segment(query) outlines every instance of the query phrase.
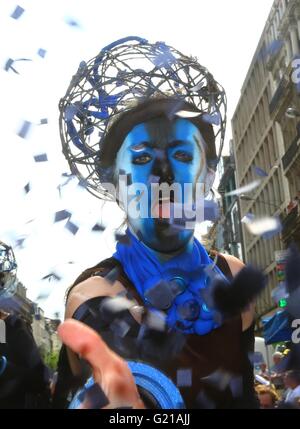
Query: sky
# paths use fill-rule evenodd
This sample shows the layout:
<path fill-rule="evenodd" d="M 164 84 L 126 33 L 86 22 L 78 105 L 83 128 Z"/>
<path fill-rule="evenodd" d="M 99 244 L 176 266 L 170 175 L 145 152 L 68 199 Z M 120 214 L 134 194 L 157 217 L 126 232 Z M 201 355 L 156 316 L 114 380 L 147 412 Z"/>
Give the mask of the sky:
<path fill-rule="evenodd" d="M 18 265 L 18 276 L 27 288 L 27 294 L 30 299 L 37 301 L 48 317 L 53 317 L 57 312 L 63 318 L 65 290 L 84 269 L 110 256 L 114 250 L 114 233 L 123 220 L 122 213 L 114 203 L 104 203 L 78 186 L 76 180 L 72 180 L 62 188 L 60 197 L 57 187 L 66 181 L 60 174 L 70 172 L 61 150 L 58 122 L 58 105 L 81 61 L 95 57 L 101 48 L 115 40 L 130 35 L 140 36 L 152 42 L 163 41 L 185 54 L 197 57 L 199 62 L 209 69 L 226 90 L 228 101 L 228 125 L 226 141 L 231 137 L 230 121 L 239 98 L 241 88 L 269 13 L 273 0 L 190 0 L 182 1 L 154 0 L 150 3 L 133 0 L 107 2 L 96 0 L 63 0 L 57 1 L 23 0 L 18 3 L 11 0 L 0 1 L 0 32 L 2 43 L 0 54 L 1 134 L 0 145 L 0 239 L 14 247 Z M 75 236 L 65 228 L 66 220 L 54 223 L 54 214 L 62 209 L 72 212 L 72 222 L 80 227 Z M 14 59 L 26 58 L 30 60 L 14 62 L 13 66 L 18 73 L 3 69 L 9 58 Z M 91 227 L 101 221 L 107 228 L 103 233 L 91 232 Z M 10 16 L 18 5 L 25 10 L 17 20 Z M 54 271 L 62 280 L 40 280 Z M 34 156 L 47 153 L 47 162 L 34 162 Z M 25 120 L 31 124 L 23 138 L 19 135 Z M 17 245 L 19 239 L 25 239 L 22 247 Z"/>

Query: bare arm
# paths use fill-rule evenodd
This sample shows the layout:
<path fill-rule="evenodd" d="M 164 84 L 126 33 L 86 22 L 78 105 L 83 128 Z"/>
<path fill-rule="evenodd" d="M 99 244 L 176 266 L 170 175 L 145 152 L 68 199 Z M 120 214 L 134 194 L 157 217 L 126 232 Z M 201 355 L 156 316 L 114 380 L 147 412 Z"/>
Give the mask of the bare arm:
<path fill-rule="evenodd" d="M 241 316 L 242 318 L 242 330 L 244 331 L 248 329 L 252 324 L 254 319 L 255 309 L 255 304 L 253 301 L 246 310 L 242 312 Z M 234 276 L 242 269 L 245 267 L 244 263 L 242 262 L 237 258 L 231 255 L 226 254 L 222 254 L 222 255 L 226 260 L 228 264 L 232 274 Z"/>

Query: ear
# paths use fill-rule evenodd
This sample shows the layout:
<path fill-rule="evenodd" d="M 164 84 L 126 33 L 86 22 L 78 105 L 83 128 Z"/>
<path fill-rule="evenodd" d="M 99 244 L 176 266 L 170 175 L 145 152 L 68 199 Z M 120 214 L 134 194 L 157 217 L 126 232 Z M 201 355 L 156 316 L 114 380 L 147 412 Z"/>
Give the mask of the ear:
<path fill-rule="evenodd" d="M 215 171 L 209 168 L 208 167 L 207 173 L 205 179 L 205 198 L 209 193 L 209 192 L 213 185 L 215 178 Z"/>

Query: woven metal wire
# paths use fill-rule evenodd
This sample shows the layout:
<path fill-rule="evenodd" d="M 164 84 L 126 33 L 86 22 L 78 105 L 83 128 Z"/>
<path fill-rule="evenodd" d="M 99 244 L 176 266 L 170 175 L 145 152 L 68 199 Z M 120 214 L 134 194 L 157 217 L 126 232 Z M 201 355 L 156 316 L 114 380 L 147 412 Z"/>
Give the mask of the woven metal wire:
<path fill-rule="evenodd" d="M 99 152 L 105 136 L 111 125 L 120 114 L 130 109 L 140 101 L 155 97 L 175 97 L 191 104 L 196 110 L 206 114 L 213 124 L 217 151 L 219 159 L 223 147 L 226 121 L 226 95 L 224 90 L 214 79 L 207 69 L 199 64 L 196 58 L 183 55 L 178 51 L 162 42 L 152 44 L 145 40 L 137 37 L 127 37 L 111 44 L 106 47 L 94 58 L 87 63 L 82 62 L 72 80 L 65 95 L 60 101 L 60 132 L 64 155 L 68 161 L 72 172 L 90 192 L 100 198 L 109 200 L 113 199 L 112 195 L 103 187 L 97 166 L 99 162 Z"/>

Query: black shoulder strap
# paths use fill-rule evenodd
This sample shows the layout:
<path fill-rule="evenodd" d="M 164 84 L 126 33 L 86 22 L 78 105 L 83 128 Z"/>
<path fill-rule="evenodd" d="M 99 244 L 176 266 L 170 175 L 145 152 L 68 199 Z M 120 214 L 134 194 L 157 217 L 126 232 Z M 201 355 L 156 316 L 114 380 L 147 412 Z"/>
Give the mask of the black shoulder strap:
<path fill-rule="evenodd" d="M 210 257 L 215 261 L 217 266 L 228 279 L 231 280 L 233 277 L 231 270 L 227 261 L 225 257 L 221 254 L 216 251 L 212 250 L 211 250 L 209 254 Z"/>
<path fill-rule="evenodd" d="M 111 257 L 102 261 L 96 265 L 83 271 L 77 278 L 67 291 L 66 296 L 66 301 L 71 291 L 75 286 L 93 276 L 97 274 L 104 276 L 112 269 L 118 264 L 118 262 L 115 258 Z"/>

